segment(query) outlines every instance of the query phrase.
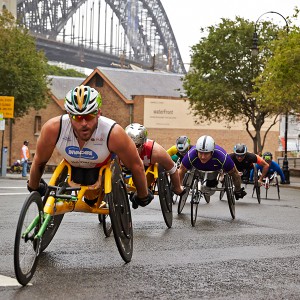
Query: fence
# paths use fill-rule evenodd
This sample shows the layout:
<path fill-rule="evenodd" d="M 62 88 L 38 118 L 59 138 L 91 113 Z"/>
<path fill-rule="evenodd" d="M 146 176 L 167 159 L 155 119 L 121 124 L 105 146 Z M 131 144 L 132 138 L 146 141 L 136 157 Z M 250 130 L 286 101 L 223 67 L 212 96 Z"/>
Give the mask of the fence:
<path fill-rule="evenodd" d="M 289 168 L 291 168 L 300 169 L 300 158 L 289 157 L 287 158 L 288 160 L 288 164 Z M 282 157 L 278 157 L 278 165 L 279 163 L 280 167 L 282 167 L 284 158 Z"/>

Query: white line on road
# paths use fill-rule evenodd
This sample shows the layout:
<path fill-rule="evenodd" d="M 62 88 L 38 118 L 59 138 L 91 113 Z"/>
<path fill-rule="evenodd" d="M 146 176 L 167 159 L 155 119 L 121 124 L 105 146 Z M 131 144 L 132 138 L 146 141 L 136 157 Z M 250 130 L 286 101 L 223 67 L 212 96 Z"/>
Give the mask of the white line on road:
<path fill-rule="evenodd" d="M 30 193 L 28 192 L 25 192 L 21 193 L 0 193 L 0 196 L 4 196 L 17 195 L 27 195 Z"/>
<path fill-rule="evenodd" d="M 0 189 L 26 189 L 26 186 L 22 186 L 24 187 L 0 187 Z"/>
<path fill-rule="evenodd" d="M 20 286 L 20 285 L 16 279 L 9 277 L 1 275 L 0 276 L 0 286 Z M 32 285 L 30 282 L 28 285 Z"/>

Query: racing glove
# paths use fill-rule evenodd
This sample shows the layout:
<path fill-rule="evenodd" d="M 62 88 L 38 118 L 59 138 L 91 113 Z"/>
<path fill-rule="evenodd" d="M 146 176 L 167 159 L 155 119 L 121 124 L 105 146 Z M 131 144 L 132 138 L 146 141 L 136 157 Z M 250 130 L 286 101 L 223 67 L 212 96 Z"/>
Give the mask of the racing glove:
<path fill-rule="evenodd" d="M 236 200 L 241 199 L 247 194 L 244 188 L 245 187 L 241 188 L 240 190 L 234 192 Z"/>
<path fill-rule="evenodd" d="M 39 184 L 39 187 L 36 189 L 32 189 L 28 184 L 29 181 L 27 181 L 27 188 L 29 192 L 36 191 L 41 195 L 42 198 L 46 193 L 48 186 L 44 179 L 42 177 Z"/>
<path fill-rule="evenodd" d="M 135 192 L 130 199 L 132 203 L 132 208 L 135 209 L 137 209 L 139 205 L 140 206 L 144 207 L 151 203 L 152 199 L 153 201 L 154 196 L 150 190 L 149 188 L 148 191 L 148 195 L 146 197 L 142 198 L 140 198 L 138 197 L 136 192 Z"/>

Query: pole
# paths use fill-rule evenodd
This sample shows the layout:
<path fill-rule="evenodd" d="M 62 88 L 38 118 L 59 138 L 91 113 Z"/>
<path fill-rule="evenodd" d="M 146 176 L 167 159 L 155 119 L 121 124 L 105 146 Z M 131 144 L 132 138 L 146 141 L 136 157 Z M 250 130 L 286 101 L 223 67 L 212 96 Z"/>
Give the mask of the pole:
<path fill-rule="evenodd" d="M 287 184 L 290 184 L 290 175 L 288 163 L 287 152 L 288 133 L 288 112 L 286 112 L 285 117 L 285 142 L 284 157 L 282 169 L 284 174 L 285 178 Z"/>

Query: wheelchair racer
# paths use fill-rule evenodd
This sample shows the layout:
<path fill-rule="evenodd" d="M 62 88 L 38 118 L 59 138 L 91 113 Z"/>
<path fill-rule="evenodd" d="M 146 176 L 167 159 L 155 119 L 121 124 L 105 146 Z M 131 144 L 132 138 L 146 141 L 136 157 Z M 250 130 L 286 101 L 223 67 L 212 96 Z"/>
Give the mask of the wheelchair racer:
<path fill-rule="evenodd" d="M 270 152 L 264 152 L 262 156 L 268 165 L 268 169 L 267 174 L 262 178 L 269 177 L 271 180 L 272 178 L 272 177 L 275 172 L 280 175 L 281 180 L 280 184 L 285 184 L 285 176 L 283 172 L 278 163 L 276 163 L 273 159 L 272 153 Z M 253 170 L 250 174 L 250 180 L 253 180 Z M 257 170 L 262 170 L 262 167 L 258 165 L 257 166 Z"/>
<path fill-rule="evenodd" d="M 181 136 L 177 138 L 176 143 L 176 144 L 171 147 L 167 150 L 167 152 L 171 157 L 172 159 L 176 164 L 180 158 L 180 162 L 184 156 L 187 152 L 192 146 L 190 142 L 190 139 L 186 136 Z"/>
<path fill-rule="evenodd" d="M 142 125 L 138 123 L 132 123 L 125 128 L 125 131 L 135 144 L 138 153 L 143 162 L 144 166 L 147 167 L 156 163 L 160 164 L 166 171 L 170 176 L 173 188 L 173 192 L 178 195 L 182 195 L 185 191 L 180 183 L 177 165 L 173 162 L 171 158 L 163 147 L 159 144 L 153 140 L 147 138 L 148 136 L 147 129 Z M 134 207 L 134 203 L 133 201 L 133 209 Z"/>
<path fill-rule="evenodd" d="M 229 154 L 235 164 L 238 171 L 242 173 L 242 181 L 246 183 L 248 183 L 250 179 L 250 173 L 252 169 L 253 171 L 253 164 L 257 164 L 262 167 L 262 172 L 260 177 L 258 181 L 261 186 L 263 179 L 266 175 L 268 171 L 269 167 L 268 163 L 261 157 L 253 153 L 248 152 L 247 150 L 247 146 L 244 144 L 236 144 L 233 149 L 233 153 Z"/>
<path fill-rule="evenodd" d="M 77 184 L 86 185 L 94 185 L 98 179 L 100 167 L 106 164 L 112 157 L 114 153 L 119 157 L 127 168 L 131 170 L 137 192 L 134 196 L 135 200 L 140 206 L 144 206 L 150 203 L 153 198 L 152 194 L 148 189 L 142 161 L 139 157 L 134 144 L 125 132 L 124 129 L 113 120 L 102 116 L 100 108 L 102 103 L 101 95 L 93 88 L 81 85 L 76 87 L 68 92 L 65 98 L 64 106 L 67 113 L 63 115 L 52 118 L 43 125 L 40 136 L 37 142 L 36 152 L 31 166 L 30 177 L 27 183 L 27 187 L 29 191 L 38 191 L 42 196 L 46 194 L 47 184 L 41 179 L 46 165 L 56 147 L 61 156 L 72 166 L 72 181 Z M 89 205 L 95 205 L 100 192 L 100 186 L 97 194 L 85 195 L 85 202 Z"/>
<path fill-rule="evenodd" d="M 197 141 L 196 145 L 190 149 L 184 157 L 180 166 L 179 171 L 180 180 L 182 181 L 185 173 L 189 170 L 193 168 L 197 170 L 206 171 L 216 171 L 223 170 L 231 176 L 235 187 L 235 196 L 236 200 L 243 198 L 247 194 L 241 186 L 241 178 L 235 165 L 231 158 L 224 149 L 217 145 L 216 145 L 214 140 L 211 136 L 205 135 L 200 137 Z M 207 187 L 214 187 L 218 184 L 217 180 L 207 181 Z"/>

